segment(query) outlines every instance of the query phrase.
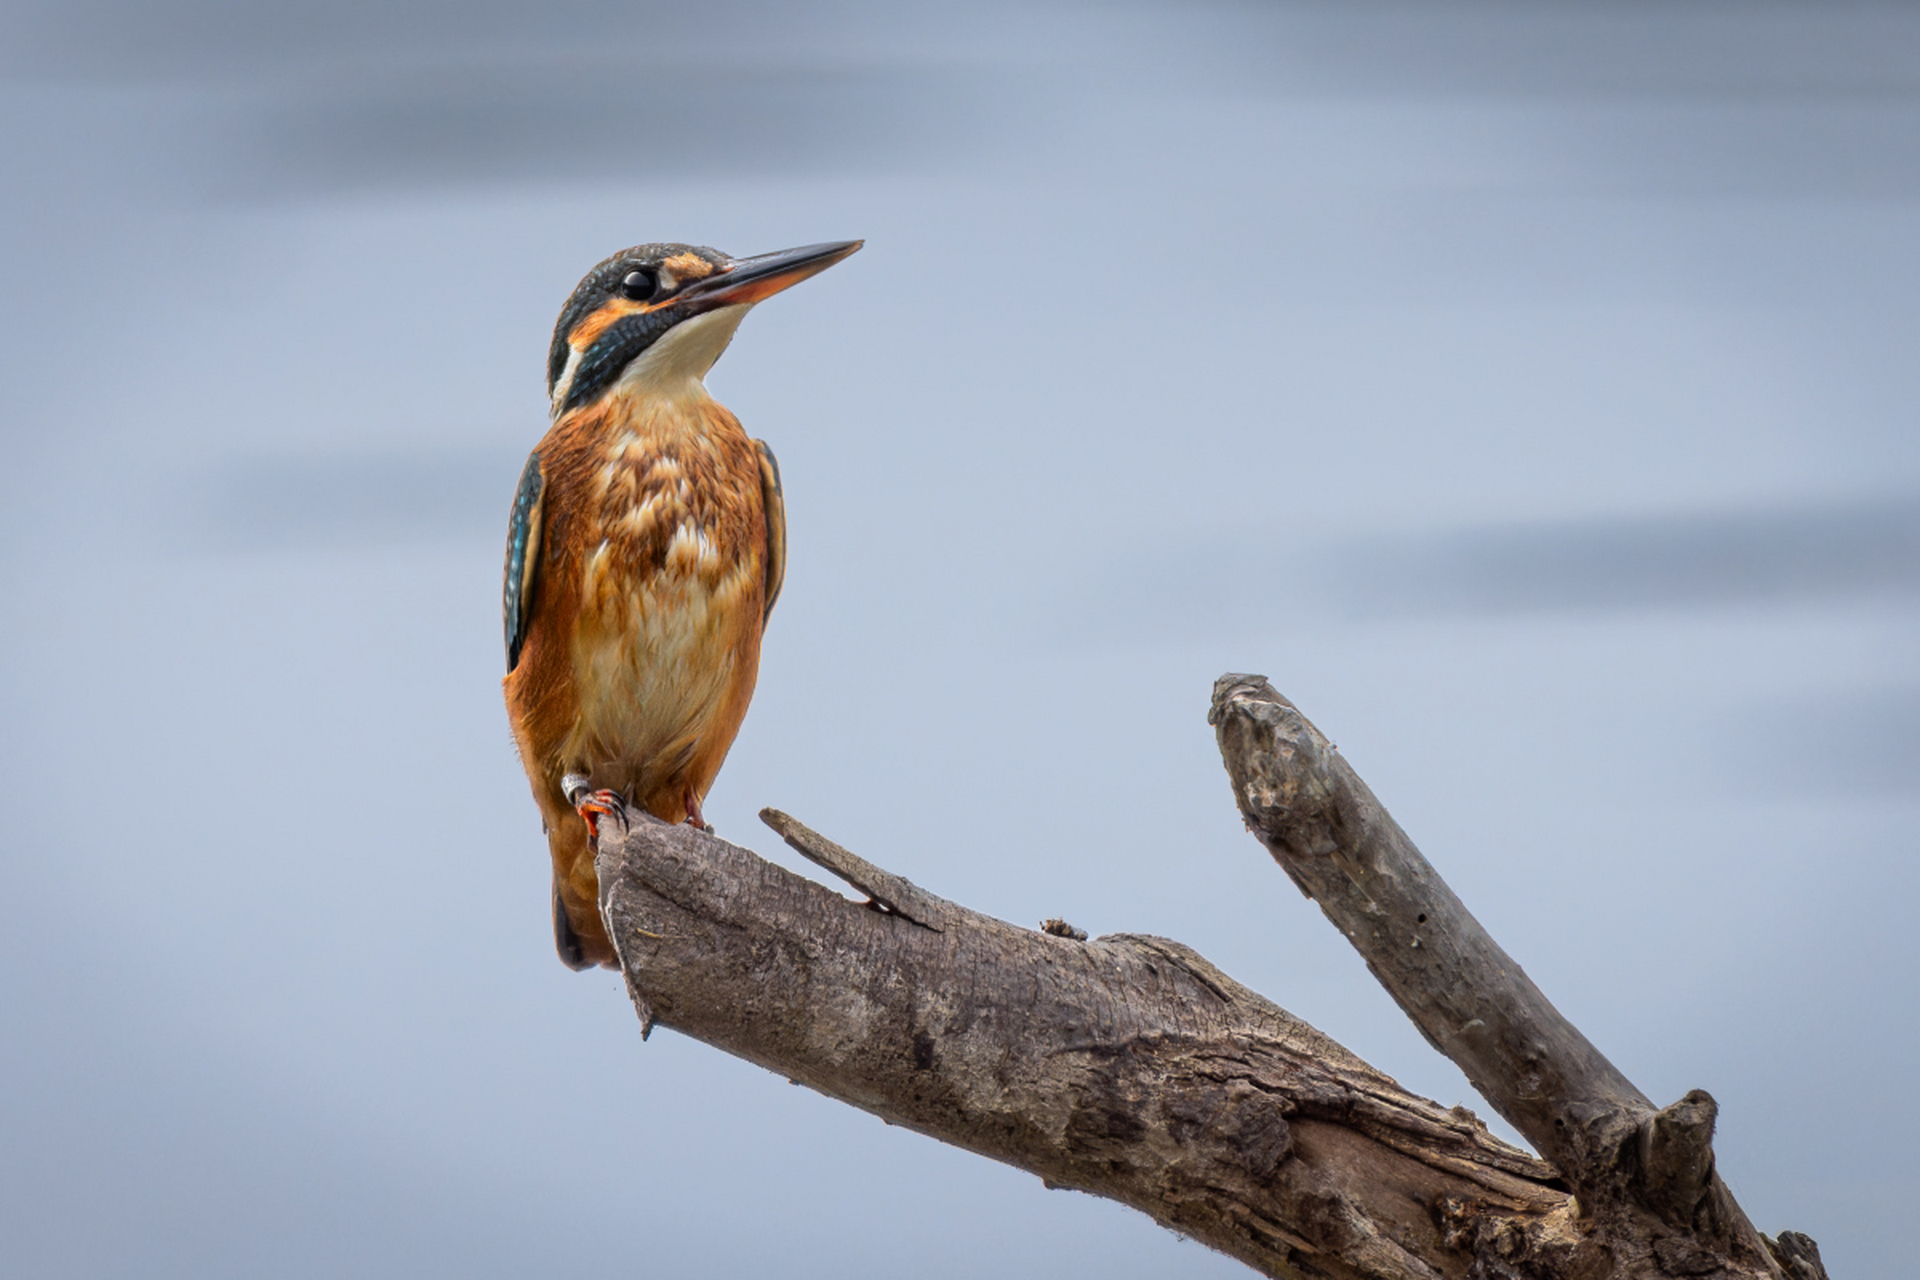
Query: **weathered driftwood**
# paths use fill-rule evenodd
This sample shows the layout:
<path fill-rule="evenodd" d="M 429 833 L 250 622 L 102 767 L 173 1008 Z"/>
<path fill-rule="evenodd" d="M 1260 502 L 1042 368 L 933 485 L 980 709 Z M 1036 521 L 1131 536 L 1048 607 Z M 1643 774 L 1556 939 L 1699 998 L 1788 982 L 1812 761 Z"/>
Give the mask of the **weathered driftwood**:
<path fill-rule="evenodd" d="M 1421 1099 L 1178 943 L 1136 934 L 1089 940 L 1059 920 L 1031 931 L 964 909 L 868 863 L 781 813 L 761 815 L 795 848 L 867 896 L 856 902 L 708 834 L 635 815 L 628 830 L 605 824 L 599 860 L 603 907 L 644 1030 L 659 1022 L 896 1123 L 1036 1173 L 1048 1183 L 1114 1198 L 1271 1276 L 1409 1278 L 1781 1275 L 1711 1171 L 1712 1100 L 1700 1093 L 1658 1113 L 1557 1015 L 1530 1032 L 1524 1019 L 1550 1006 L 1479 929 L 1318 733 L 1262 682 L 1231 676 L 1217 689 L 1214 714 L 1237 794 L 1275 855 L 1320 902 L 1343 901 L 1386 948 L 1433 949 L 1433 964 L 1368 959 L 1408 1009 L 1441 1010 L 1428 1034 L 1445 1053 L 1465 1043 L 1473 1078 L 1521 1131 L 1563 1160 L 1592 1157 L 1570 1176 L 1493 1138 L 1470 1113 Z M 1776 1248 L 1791 1280 L 1824 1280 L 1812 1242 L 1788 1235 Z M 1489 1011 L 1470 985 L 1504 963 L 1516 1008 Z M 1397 931 L 1401 900 L 1369 879 L 1390 871 L 1412 884 L 1416 935 Z M 1536 1083 L 1486 1080 L 1517 1063 L 1536 1065 Z M 1556 1117 L 1548 1090 L 1563 1088 L 1581 1110 Z M 1577 1132 L 1555 1144 L 1533 1134 L 1557 1119 Z M 1460 990 L 1418 994 L 1422 973 Z M 1330 867 L 1372 893 L 1337 888 Z"/>
<path fill-rule="evenodd" d="M 657 1021 L 889 1120 L 1032 1171 L 1051 1184 L 1110 1196 L 1272 1275 L 1419 1277 L 1466 1274 L 1466 1253 L 1453 1268 L 1426 1261 L 1449 1253 L 1448 1238 L 1482 1221 L 1573 1236 L 1566 1197 L 1546 1165 L 1492 1138 L 1472 1116 L 1414 1097 L 1322 1035 L 1230 979 L 1185 947 L 1163 939 L 1122 934 L 1086 942 L 1014 926 L 951 904 L 860 861 L 781 814 L 765 815 L 798 849 L 873 895 L 860 904 L 710 835 L 637 817 L 623 841 L 607 837 L 599 860 L 604 910 L 643 1022 Z"/>
<path fill-rule="evenodd" d="M 1665 1110 L 1657 1109 L 1551 1003 L 1463 905 L 1325 736 L 1262 676 L 1226 675 L 1216 682 L 1211 717 L 1238 804 L 1249 826 L 1298 885 L 1363 956 L 1370 969 L 1435 1048 L 1459 1065 L 1479 1092 L 1564 1175 L 1619 1275 L 1729 1273 L 1777 1277 L 1783 1262 L 1752 1227 L 1715 1172 L 1711 1143 L 1717 1107 L 1710 1095 L 1696 1089 Z"/>

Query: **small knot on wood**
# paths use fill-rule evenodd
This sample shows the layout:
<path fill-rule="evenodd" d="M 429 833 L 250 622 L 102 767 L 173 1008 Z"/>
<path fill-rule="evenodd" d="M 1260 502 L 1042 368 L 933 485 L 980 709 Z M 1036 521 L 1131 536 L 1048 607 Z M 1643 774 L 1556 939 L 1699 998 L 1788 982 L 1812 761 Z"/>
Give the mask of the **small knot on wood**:
<path fill-rule="evenodd" d="M 1300 826 L 1317 822 L 1332 800 L 1333 784 L 1329 766 L 1334 750 L 1323 734 L 1261 675 L 1228 674 L 1216 681 L 1208 721 L 1213 725 L 1239 808 L 1249 825 L 1270 844 L 1277 840 L 1300 847 L 1293 852 L 1330 852 L 1330 843 L 1323 833 L 1306 834 Z"/>
<path fill-rule="evenodd" d="M 1690 1230 L 1700 1225 L 1700 1212 L 1709 1197 L 1714 1171 L 1712 1144 L 1718 1104 L 1704 1090 L 1693 1090 L 1675 1103 L 1649 1117 L 1639 1128 L 1640 1178 L 1643 1202 L 1670 1225 Z"/>
<path fill-rule="evenodd" d="M 1217 727 L 1223 722 L 1229 704 L 1247 697 L 1261 699 L 1265 695 L 1278 696 L 1266 676 L 1257 674 L 1229 673 L 1218 678 L 1214 685 L 1211 708 L 1208 719 L 1209 724 Z"/>
<path fill-rule="evenodd" d="M 1784 1230 L 1777 1239 L 1767 1239 L 1766 1243 L 1775 1260 L 1789 1280 L 1829 1280 L 1816 1243 L 1805 1234 Z"/>

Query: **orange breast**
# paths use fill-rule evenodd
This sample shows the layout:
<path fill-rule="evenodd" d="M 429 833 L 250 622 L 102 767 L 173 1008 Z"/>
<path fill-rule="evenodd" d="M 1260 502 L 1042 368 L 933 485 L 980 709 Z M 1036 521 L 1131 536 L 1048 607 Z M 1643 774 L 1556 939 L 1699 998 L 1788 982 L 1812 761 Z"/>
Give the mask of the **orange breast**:
<path fill-rule="evenodd" d="M 580 602 L 569 653 L 579 700 L 576 722 L 557 748 L 565 764 L 647 805 L 665 784 L 683 777 L 695 760 L 711 757 L 711 769 L 695 781 L 695 794 L 703 794 L 743 717 L 757 669 L 764 592 L 766 535 L 756 452 L 735 418 L 715 402 L 703 399 L 623 406 L 627 413 L 610 413 L 560 483 L 579 487 L 584 515 L 564 537 Z"/>
<path fill-rule="evenodd" d="M 585 773 L 597 788 L 616 790 L 664 820 L 680 822 L 708 790 L 742 722 L 755 685 L 765 598 L 767 531 L 756 448 L 730 412 L 708 398 L 634 403 L 618 397 L 558 421 L 539 447 L 546 472 L 542 558 L 521 662 L 507 680 L 507 699 L 523 758 L 548 824 L 562 896 L 581 936 L 600 933 L 584 827 L 559 791 L 565 773 Z"/>

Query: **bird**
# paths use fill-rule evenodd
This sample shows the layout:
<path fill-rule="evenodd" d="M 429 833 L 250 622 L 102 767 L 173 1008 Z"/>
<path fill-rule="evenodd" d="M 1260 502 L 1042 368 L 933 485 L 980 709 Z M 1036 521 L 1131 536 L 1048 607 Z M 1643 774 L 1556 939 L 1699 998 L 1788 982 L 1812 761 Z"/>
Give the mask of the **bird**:
<path fill-rule="evenodd" d="M 783 583 L 786 560 L 785 501 L 775 455 L 709 394 L 704 380 L 753 305 L 851 256 L 864 241 L 841 241 L 736 259 L 712 248 L 678 243 L 647 243 L 613 254 L 588 271 L 559 313 L 546 363 L 551 425 L 526 461 L 510 510 L 503 592 L 507 672 L 502 685 L 512 734 L 545 826 L 553 869 L 553 922 L 559 958 L 574 970 L 619 964 L 600 915 L 594 859 L 602 820 L 637 806 L 664 822 L 708 828 L 701 807 L 742 723 L 756 685 L 763 629 Z"/>

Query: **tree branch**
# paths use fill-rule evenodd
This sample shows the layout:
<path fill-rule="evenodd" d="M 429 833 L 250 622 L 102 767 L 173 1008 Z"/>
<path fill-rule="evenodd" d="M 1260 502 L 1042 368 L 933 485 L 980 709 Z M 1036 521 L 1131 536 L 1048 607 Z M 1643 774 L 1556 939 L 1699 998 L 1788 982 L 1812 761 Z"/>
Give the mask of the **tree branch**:
<path fill-rule="evenodd" d="M 599 861 L 603 909 L 642 1015 L 893 1122 L 1038 1174 L 1049 1184 L 1114 1198 L 1271 1276 L 1465 1277 L 1473 1255 L 1446 1242 L 1485 1226 L 1578 1249 L 1567 1196 L 1545 1164 L 1494 1139 L 1470 1113 L 1421 1099 L 1174 941 L 1121 934 L 1084 942 L 1017 927 L 952 904 L 854 858 L 788 817 L 766 815 L 804 853 L 858 883 L 876 902 L 859 904 L 713 836 L 635 814 L 624 838 L 607 830 Z"/>
<path fill-rule="evenodd" d="M 1434 1047 L 1458 1064 L 1476 1089 L 1567 1177 L 1588 1215 L 1609 1219 L 1609 1234 L 1651 1250 L 1660 1267 L 1682 1275 L 1731 1267 L 1743 1274 L 1781 1276 L 1790 1259 L 1755 1231 L 1715 1173 L 1711 1142 L 1718 1107 L 1700 1089 L 1659 1111 L 1556 1008 L 1469 912 L 1325 736 L 1262 676 L 1229 674 L 1216 682 L 1211 716 L 1237 802 L 1248 825 L 1297 884 L 1360 953 L 1373 973 Z M 1628 1261 L 1616 1247 L 1616 1267 Z"/>
<path fill-rule="evenodd" d="M 1116 1199 L 1271 1276 L 1404 1280 L 1528 1277 L 1591 1280 L 1610 1275 L 1782 1275 L 1712 1172 L 1713 1100 L 1697 1093 L 1658 1113 L 1549 1004 L 1466 912 L 1323 738 L 1263 681 L 1231 676 L 1217 689 L 1213 716 L 1242 807 L 1282 864 L 1352 936 L 1382 980 L 1436 1042 L 1529 1134 L 1564 1161 L 1578 1200 L 1553 1166 L 1499 1142 L 1469 1112 L 1420 1098 L 1176 942 L 1138 934 L 1085 939 L 1058 920 L 1031 931 L 964 909 L 871 864 L 780 812 L 761 814 L 793 847 L 861 892 L 859 903 L 703 832 L 633 814 L 624 833 L 606 822 L 598 861 L 603 911 L 644 1031 L 657 1021 L 895 1123 L 1036 1173 L 1047 1183 Z M 1789 1234 L 1776 1248 L 1790 1280 L 1825 1280 L 1812 1242 Z"/>
<path fill-rule="evenodd" d="M 1229 675 L 1217 681 L 1211 717 L 1242 814 L 1282 867 L 1362 954 L 1373 973 L 1434 1047 L 1459 1065 L 1475 1088 L 1547 1158 L 1572 1176 L 1588 1166 L 1592 1149 L 1617 1145 L 1614 1120 L 1628 1111 L 1641 1118 L 1654 1107 L 1552 1004 L 1461 903 L 1329 741 L 1262 677 Z"/>

